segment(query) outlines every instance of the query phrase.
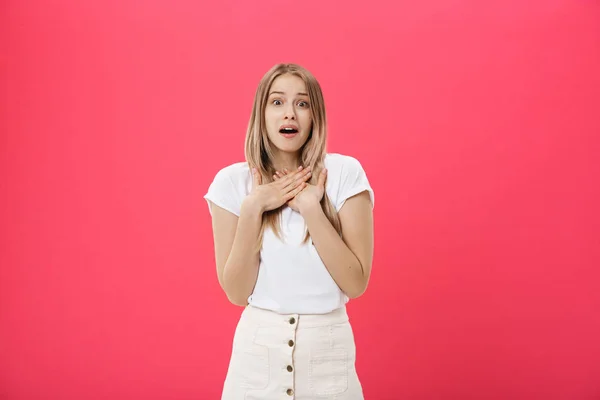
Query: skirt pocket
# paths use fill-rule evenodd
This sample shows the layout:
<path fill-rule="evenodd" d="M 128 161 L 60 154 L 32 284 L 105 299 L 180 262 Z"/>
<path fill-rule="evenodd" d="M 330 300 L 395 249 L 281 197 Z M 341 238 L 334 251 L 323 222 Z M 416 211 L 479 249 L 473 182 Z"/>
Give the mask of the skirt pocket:
<path fill-rule="evenodd" d="M 233 354 L 236 373 L 234 375 L 240 387 L 246 389 L 265 389 L 269 383 L 269 348 L 256 344 L 252 344 L 251 348 L 237 349 Z"/>
<path fill-rule="evenodd" d="M 333 348 L 331 349 L 313 350 L 310 355 L 308 372 L 310 389 L 313 395 L 320 396 L 327 396 L 340 394 L 347 390 L 348 386 L 348 351 L 342 348 Z"/>
<path fill-rule="evenodd" d="M 234 349 L 232 356 L 232 367 L 233 365 L 232 377 L 235 385 L 245 389 L 263 389 L 267 387 L 269 382 L 269 356 L 267 347 L 255 344 L 252 344 L 251 347 Z"/>

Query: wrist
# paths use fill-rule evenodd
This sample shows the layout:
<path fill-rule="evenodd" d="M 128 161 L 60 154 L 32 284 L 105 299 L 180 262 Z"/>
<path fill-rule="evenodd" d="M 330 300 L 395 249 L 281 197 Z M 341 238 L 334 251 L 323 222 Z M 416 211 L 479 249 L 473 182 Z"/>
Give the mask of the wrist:
<path fill-rule="evenodd" d="M 241 209 L 244 213 L 248 213 L 255 214 L 261 216 L 265 211 L 264 206 L 259 203 L 255 198 L 251 196 L 246 196 L 242 202 Z"/>
<path fill-rule="evenodd" d="M 310 201 L 308 202 L 303 203 L 305 204 L 299 204 L 298 206 L 299 212 L 302 216 L 317 212 L 322 211 L 322 209 L 320 203 L 316 201 Z"/>

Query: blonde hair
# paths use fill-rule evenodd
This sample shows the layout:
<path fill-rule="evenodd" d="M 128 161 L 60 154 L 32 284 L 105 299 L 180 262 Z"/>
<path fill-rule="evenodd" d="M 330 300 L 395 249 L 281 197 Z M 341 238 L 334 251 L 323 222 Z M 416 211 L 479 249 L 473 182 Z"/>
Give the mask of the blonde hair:
<path fill-rule="evenodd" d="M 304 81 L 309 98 L 310 109 L 312 118 L 312 130 L 306 142 L 301 149 L 301 165 L 305 167 L 311 166 L 313 172 L 309 183 L 316 184 L 320 173 L 324 167 L 324 161 L 326 153 L 327 135 L 326 113 L 322 90 L 316 78 L 306 69 L 296 64 L 276 64 L 262 78 L 256 91 L 252 110 L 245 141 L 245 156 L 250 168 L 256 168 L 261 175 L 263 185 L 274 181 L 275 169 L 273 165 L 273 154 L 272 145 L 268 138 L 265 120 L 265 110 L 270 89 L 275 79 L 282 75 L 287 74 L 295 75 Z M 261 247 L 265 229 L 270 226 L 276 236 L 281 239 L 280 219 L 282 208 L 263 213 L 262 224 L 258 240 L 257 247 Z M 339 217 L 325 191 L 321 204 L 323 211 L 340 236 L 342 232 Z M 303 243 L 308 242 L 309 236 L 308 230 Z"/>

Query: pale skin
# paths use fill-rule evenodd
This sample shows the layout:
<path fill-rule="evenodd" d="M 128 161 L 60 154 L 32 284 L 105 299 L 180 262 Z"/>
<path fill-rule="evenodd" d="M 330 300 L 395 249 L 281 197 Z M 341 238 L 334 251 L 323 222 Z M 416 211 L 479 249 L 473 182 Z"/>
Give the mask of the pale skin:
<path fill-rule="evenodd" d="M 347 296 L 351 298 L 359 297 L 366 290 L 371 270 L 373 254 L 373 224 L 372 205 L 369 194 L 365 191 L 350 198 L 345 202 L 339 213 L 342 230 L 341 238 L 324 213 L 320 203 L 325 191 L 326 173 L 325 169 L 320 174 L 317 185 L 306 184 L 306 188 L 288 202 L 289 206 L 303 216 L 313 243 L 318 253 L 333 279 Z M 276 179 L 285 179 L 286 173 L 279 173 Z"/>
<path fill-rule="evenodd" d="M 310 169 L 299 169 L 285 178 L 262 186 L 260 175 L 254 171 L 252 192 L 243 200 L 239 217 L 232 213 L 216 205 L 211 203 L 213 231 L 218 280 L 231 303 L 245 307 L 248 298 L 252 292 L 258 275 L 259 259 L 259 253 L 255 248 L 255 239 L 259 237 L 263 213 L 280 207 L 293 198 L 304 188 L 305 183 L 310 177 Z"/>
<path fill-rule="evenodd" d="M 287 206 L 302 214 L 314 245 L 325 266 L 336 283 L 348 297 L 355 298 L 363 294 L 367 287 L 371 271 L 373 252 L 373 220 L 372 207 L 369 195 L 366 191 L 349 198 L 339 212 L 342 229 L 341 238 L 321 208 L 320 202 L 325 192 L 327 170 L 323 169 L 315 185 L 306 182 L 311 178 L 310 168 L 297 167 L 300 163 L 300 151 L 310 132 L 312 121 L 305 84 L 300 78 L 290 75 L 282 75 L 273 82 L 265 114 L 268 136 L 275 150 L 274 164 L 278 170 L 273 182 L 263 185 L 260 173 L 253 171 L 253 187 L 251 193 L 243 200 L 239 217 L 211 203 L 218 281 L 232 304 L 245 306 L 254 288 L 258 274 L 259 262 L 259 253 L 255 248 L 255 239 L 259 236 L 263 212 Z M 298 128 L 298 133 L 290 140 L 279 135 L 278 126 L 292 124 Z"/>

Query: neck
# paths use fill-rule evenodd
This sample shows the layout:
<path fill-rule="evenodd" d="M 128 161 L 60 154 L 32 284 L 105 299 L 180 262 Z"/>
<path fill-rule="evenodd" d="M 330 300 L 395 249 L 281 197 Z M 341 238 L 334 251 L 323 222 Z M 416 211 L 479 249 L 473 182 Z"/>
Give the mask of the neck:
<path fill-rule="evenodd" d="M 281 152 L 278 152 L 273 160 L 273 164 L 276 170 L 281 171 L 281 172 L 285 169 L 292 171 L 296 169 L 300 166 L 301 162 L 300 158 L 298 154 Z"/>

